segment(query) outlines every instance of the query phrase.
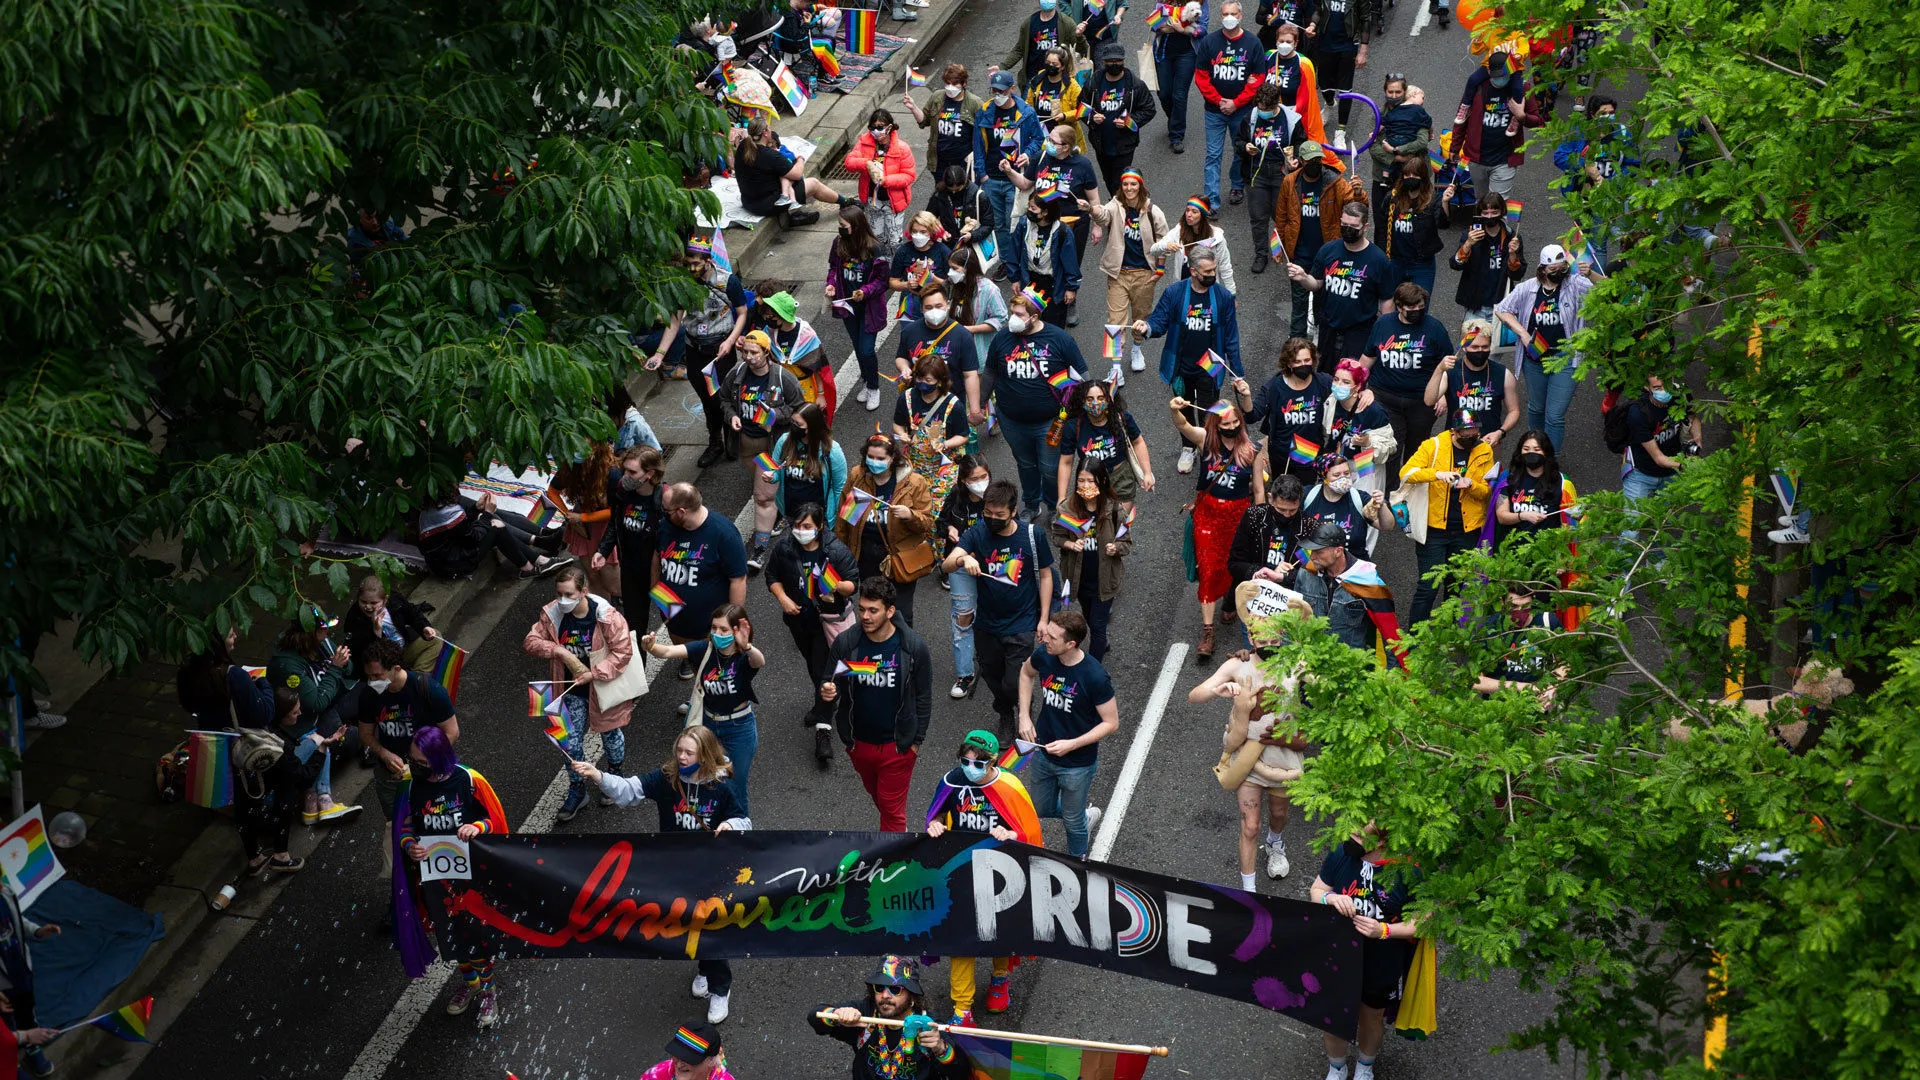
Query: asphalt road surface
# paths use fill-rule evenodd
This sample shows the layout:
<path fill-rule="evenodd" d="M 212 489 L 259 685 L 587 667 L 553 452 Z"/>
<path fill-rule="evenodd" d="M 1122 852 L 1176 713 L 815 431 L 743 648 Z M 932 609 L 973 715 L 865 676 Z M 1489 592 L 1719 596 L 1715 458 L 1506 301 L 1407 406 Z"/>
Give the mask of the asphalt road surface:
<path fill-rule="evenodd" d="M 386 900 L 376 808 L 335 835 L 166 1033 L 137 1075 L 147 1080 L 211 1076 L 496 1080 L 510 1070 L 525 1080 L 634 1077 L 655 1061 L 671 1028 L 705 1013 L 688 992 L 691 963 L 635 961 L 506 962 L 499 970 L 503 1023 L 479 1034 L 471 1016 L 444 1016 L 445 986 L 428 980 L 410 985 L 376 923 Z M 1152 1074 L 1308 1079 L 1326 1071 L 1318 1033 L 1255 1007 L 1061 962 L 1034 961 L 1014 972 L 1012 1009 L 991 1026 L 1171 1046 Z M 1108 806 L 1154 685 L 1173 648 L 1197 640 L 1198 610 L 1181 568 L 1177 512 L 1191 481 L 1175 474 L 1166 393 L 1149 367 L 1125 391 L 1153 451 L 1161 490 L 1144 498 L 1107 662 L 1119 695 L 1122 728 L 1103 748 L 1093 802 Z M 1124 818 L 1107 826 L 1111 861 L 1173 876 L 1236 884 L 1234 802 L 1211 778 L 1226 707 L 1189 707 L 1183 693 L 1207 673 L 1186 654 Z M 753 775 L 756 824 L 766 829 L 875 828 L 877 817 L 844 757 L 823 772 L 812 761 L 805 676 L 758 577 L 748 587 L 770 667 L 759 677 L 761 744 Z M 545 674 L 518 646 L 551 587 L 535 582 L 468 663 L 461 700 L 464 759 L 491 777 L 517 830 L 550 828 L 558 800 L 555 752 L 524 715 L 524 681 Z M 850 1057 L 843 1045 L 811 1034 L 802 1017 L 814 1005 L 855 997 L 873 958 L 737 961 L 731 1018 L 722 1028 L 734 1074 L 745 1079 L 843 1076 Z M 1511 1031 L 1539 1017 L 1545 1003 L 1501 980 L 1441 986 L 1438 1036 L 1423 1043 L 1388 1036 L 1379 1075 L 1411 1079 L 1567 1076 L 1540 1054 L 1491 1053 Z M 1428 110 L 1445 126 L 1471 66 L 1462 30 L 1436 31 L 1412 2 L 1393 11 L 1357 81 L 1376 97 L 1384 72 L 1404 72 L 1428 92 Z M 945 595 L 930 581 L 920 589 L 917 625 L 933 646 L 937 693 L 933 725 L 912 790 L 910 815 L 924 807 L 941 766 L 965 729 L 992 725 L 987 695 L 952 703 Z M 1238 277 L 1243 356 L 1255 386 L 1274 373 L 1274 352 L 1286 335 L 1284 269 L 1254 276 L 1244 205 L 1223 210 Z M 1171 155 L 1160 119 L 1147 126 L 1137 163 L 1163 207 L 1176 208 L 1199 187 L 1204 141 L 1198 93 L 1190 103 L 1188 152 Z M 931 72 L 952 58 L 979 74 L 1008 47 L 1013 11 L 1024 19 L 1028 6 L 997 3 L 961 18 Z M 1582 491 L 1617 486 L 1617 465 L 1600 444 L 1596 391 L 1583 385 L 1575 401 L 1563 463 Z M 629 734 L 629 763 L 644 768 L 666 759 L 687 685 L 667 676 L 638 704 Z M 1536 144 L 1513 193 L 1530 207 L 1523 228 L 1532 250 L 1567 227 L 1550 205 L 1551 162 Z M 1286 835 L 1294 872 L 1282 881 L 1260 880 L 1262 892 L 1303 898 L 1320 860 L 1309 852 L 1310 825 L 1296 820 Z M 640 833 L 658 827 L 652 807 L 626 811 L 590 807 L 565 830 Z M 1415 571 L 1411 544 L 1394 535 L 1382 540 L 1376 560 L 1406 613 Z M 709 505 L 730 516 L 749 500 L 744 469 L 724 464 L 701 483 Z M 1097 370 L 1104 281 L 1089 272 L 1076 337 Z M 869 415 L 845 393 L 837 435 L 854 459 L 860 437 L 893 409 L 890 390 L 882 413 Z M 1457 331 L 1452 272 L 1442 267 L 1432 312 Z M 944 1018 L 946 973 L 942 966 L 926 974 L 931 1009 Z M 1014 475 L 1004 444 L 991 439 L 986 452 L 997 475 Z M 844 355 L 848 345 L 837 324 L 819 320 L 830 347 Z M 1048 842 L 1064 848 L 1059 822 L 1050 821 Z M 1129 19 L 1129 55 L 1142 36 Z"/>

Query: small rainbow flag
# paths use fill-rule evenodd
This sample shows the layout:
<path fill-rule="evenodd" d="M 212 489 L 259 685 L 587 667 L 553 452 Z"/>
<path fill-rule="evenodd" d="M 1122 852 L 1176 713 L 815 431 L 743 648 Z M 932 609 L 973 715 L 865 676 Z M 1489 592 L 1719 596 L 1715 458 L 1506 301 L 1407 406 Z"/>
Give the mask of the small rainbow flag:
<path fill-rule="evenodd" d="M 859 526 L 863 523 L 878 499 L 874 495 L 855 487 L 848 487 L 847 498 L 842 507 L 841 517 L 848 525 Z"/>
<path fill-rule="evenodd" d="M 1057 520 L 1059 525 L 1078 538 L 1083 538 L 1092 527 L 1095 520 L 1091 517 L 1077 517 L 1062 511 Z"/>
<path fill-rule="evenodd" d="M 709 396 L 717 394 L 719 386 L 717 375 L 717 359 L 701 369 L 700 373 Z"/>
<path fill-rule="evenodd" d="M 1197 362 L 1197 366 L 1218 384 L 1230 370 L 1224 361 L 1216 352 L 1210 349 Z"/>
<path fill-rule="evenodd" d="M 1364 479 L 1373 475 L 1375 471 L 1375 451 L 1370 447 L 1356 453 L 1352 460 L 1356 477 Z"/>
<path fill-rule="evenodd" d="M 998 768 L 1009 771 L 1018 771 L 1039 747 L 1038 743 L 1016 738 L 1009 746 L 1004 749 L 996 762 Z"/>
<path fill-rule="evenodd" d="M 535 527 L 536 531 L 543 530 L 559 512 L 550 499 L 544 495 L 534 500 L 526 516 L 529 522 Z"/>
<path fill-rule="evenodd" d="M 1076 381 L 1070 369 L 1062 368 L 1048 376 L 1046 380 L 1050 387 L 1059 390 Z"/>
<path fill-rule="evenodd" d="M 665 582 L 654 585 L 649 594 L 653 603 L 666 619 L 672 619 L 684 609 L 686 603 Z"/>
<path fill-rule="evenodd" d="M 238 732 L 189 731 L 185 798 L 188 803 L 213 809 L 220 809 L 232 804 L 234 799 L 231 755 L 232 739 L 238 736 Z"/>
<path fill-rule="evenodd" d="M 1231 410 L 1232 406 L 1228 401 L 1220 400 L 1211 405 L 1206 411 L 1208 415 L 1219 416 L 1223 417 Z"/>
<path fill-rule="evenodd" d="M 859 675 L 875 675 L 879 673 L 880 663 L 876 658 L 867 660 L 839 661 L 836 666 L 835 676 L 852 674 Z"/>
<path fill-rule="evenodd" d="M 1124 325 L 1105 324 L 1102 346 L 1102 358 L 1109 360 L 1118 360 L 1122 358 L 1123 352 L 1123 336 L 1128 328 Z"/>
<path fill-rule="evenodd" d="M 876 41 L 878 10 L 874 9 L 847 8 L 842 10 L 844 21 L 844 41 L 850 52 L 870 56 L 877 51 Z"/>
<path fill-rule="evenodd" d="M 83 1022 L 80 1026 L 89 1025 L 95 1026 L 124 1041 L 146 1043 L 150 1041 L 146 1035 L 152 1011 L 153 998 L 148 996 L 115 1011 Z"/>
<path fill-rule="evenodd" d="M 1506 210 L 1505 218 L 1507 225 L 1511 228 L 1517 228 L 1520 223 L 1524 208 L 1524 203 L 1520 200 L 1509 197 L 1505 200 Z"/>
<path fill-rule="evenodd" d="M 542 732 L 563 748 L 575 734 L 570 726 L 564 710 L 559 707 L 557 698 L 554 706 L 547 715 L 547 723 Z"/>
<path fill-rule="evenodd" d="M 566 684 L 547 681 L 529 682 L 528 693 L 528 717 L 536 719 L 558 714 L 560 710 L 560 699 L 563 695 Z"/>
<path fill-rule="evenodd" d="M 1320 445 L 1297 433 L 1292 436 L 1292 445 L 1288 455 L 1290 460 L 1302 464 L 1311 464 L 1318 459 L 1320 451 Z"/>
<path fill-rule="evenodd" d="M 845 581 L 829 563 L 823 562 L 815 575 L 825 589 L 830 592 L 835 591 Z"/>
<path fill-rule="evenodd" d="M 1085 13 L 1090 16 L 1103 13 L 1107 5 L 1105 0 L 1085 0 L 1083 5 Z"/>
<path fill-rule="evenodd" d="M 833 52 L 832 42 L 823 39 L 811 38 L 810 46 L 823 75 L 829 78 L 837 78 L 841 73 L 841 68 Z"/>
<path fill-rule="evenodd" d="M 456 703 L 461 675 L 468 655 L 467 651 L 442 637 L 442 647 L 431 672 L 433 679 L 445 689 L 450 700 Z"/>
<path fill-rule="evenodd" d="M 1157 4 L 1145 15 L 1145 25 L 1150 29 L 1156 28 L 1170 19 L 1172 14 L 1170 6 L 1165 4 Z"/>
<path fill-rule="evenodd" d="M 779 465 L 769 452 L 763 452 L 755 457 L 755 462 L 762 472 L 775 473 L 779 472 Z"/>
<path fill-rule="evenodd" d="M 984 575 L 991 579 L 1015 586 L 1019 584 L 1021 575 L 1024 565 L 1024 559 L 1018 555 L 1006 560 L 1000 572 L 989 571 Z"/>
<path fill-rule="evenodd" d="M 1285 253 L 1283 240 L 1276 227 L 1270 231 L 1269 244 L 1269 251 L 1272 261 L 1285 261 Z"/>
<path fill-rule="evenodd" d="M 910 88 L 925 88 L 928 84 L 928 78 L 912 67 L 907 68 L 907 83 Z"/>
<path fill-rule="evenodd" d="M 1526 345 L 1526 351 L 1531 358 L 1537 361 L 1543 360 L 1545 356 L 1551 349 L 1551 345 L 1542 332 L 1536 330 Z"/>
<path fill-rule="evenodd" d="M 766 430 L 771 431 L 776 421 L 776 414 L 774 410 L 763 402 L 756 400 L 748 404 L 746 412 L 746 421 Z"/>
<path fill-rule="evenodd" d="M 1127 536 L 1134 524 L 1137 507 L 1130 504 L 1126 517 L 1115 533 L 1116 540 Z"/>

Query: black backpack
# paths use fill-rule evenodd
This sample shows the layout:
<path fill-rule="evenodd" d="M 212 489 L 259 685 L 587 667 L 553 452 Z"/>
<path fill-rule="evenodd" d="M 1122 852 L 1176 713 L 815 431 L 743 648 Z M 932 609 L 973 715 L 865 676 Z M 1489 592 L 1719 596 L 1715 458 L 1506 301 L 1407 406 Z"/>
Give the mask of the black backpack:
<path fill-rule="evenodd" d="M 1631 404 L 1619 390 L 1610 390 L 1602 399 L 1602 432 L 1604 442 L 1609 452 L 1618 454 L 1626 451 L 1630 443 L 1628 415 Z"/>

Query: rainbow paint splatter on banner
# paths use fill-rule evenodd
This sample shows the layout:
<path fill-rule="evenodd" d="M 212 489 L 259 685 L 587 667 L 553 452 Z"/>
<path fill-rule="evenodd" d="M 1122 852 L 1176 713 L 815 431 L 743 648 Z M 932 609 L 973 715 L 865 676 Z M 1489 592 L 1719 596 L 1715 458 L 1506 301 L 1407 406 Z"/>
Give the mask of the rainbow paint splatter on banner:
<path fill-rule="evenodd" d="M 188 762 L 184 797 L 187 802 L 212 809 L 224 808 L 234 802 L 231 754 L 232 741 L 238 733 L 203 731 L 189 731 L 188 736 Z"/>

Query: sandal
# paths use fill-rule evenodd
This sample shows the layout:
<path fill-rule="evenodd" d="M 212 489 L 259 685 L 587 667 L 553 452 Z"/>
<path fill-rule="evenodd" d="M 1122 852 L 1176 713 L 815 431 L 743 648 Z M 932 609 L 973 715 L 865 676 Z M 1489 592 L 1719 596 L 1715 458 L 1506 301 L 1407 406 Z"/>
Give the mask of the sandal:
<path fill-rule="evenodd" d="M 268 859 L 264 866 L 273 872 L 289 874 L 297 872 L 305 868 L 306 860 L 302 857 L 292 857 L 285 861 L 276 858 Z"/>

